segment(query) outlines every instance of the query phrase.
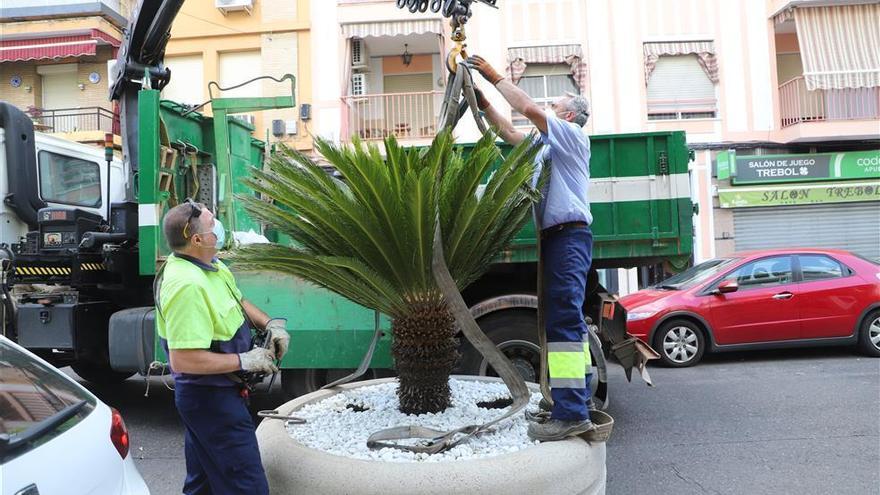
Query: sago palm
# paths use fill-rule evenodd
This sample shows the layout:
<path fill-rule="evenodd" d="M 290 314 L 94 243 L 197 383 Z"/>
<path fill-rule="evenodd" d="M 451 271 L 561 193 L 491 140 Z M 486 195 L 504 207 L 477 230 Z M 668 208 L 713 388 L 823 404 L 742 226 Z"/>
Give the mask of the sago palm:
<path fill-rule="evenodd" d="M 295 239 L 296 245 L 263 244 L 244 247 L 237 252 L 236 263 L 240 269 L 276 271 L 295 275 L 392 317 L 392 352 L 399 379 L 398 394 L 401 412 L 411 414 L 444 411 L 450 399 L 448 379 L 457 358 L 456 324 L 433 278 L 431 267 L 435 221 L 439 213 L 446 263 L 460 291 L 486 271 L 495 256 L 506 247 L 525 222 L 538 193 L 531 185 L 536 149 L 527 142 L 513 149 L 503 161 L 490 133 L 480 140 L 467 156 L 454 147 L 450 132 L 441 132 L 427 149 L 402 148 L 393 137 L 386 140 L 384 158 L 377 147 L 356 141 L 350 148 L 318 140 L 315 147 L 342 177 L 336 179 L 309 158 L 294 150 L 282 148 L 271 157 L 266 170 L 254 170 L 247 184 L 272 202 L 249 196 L 241 197 L 248 212 L 269 226 Z M 484 189 L 479 187 L 491 172 Z"/>

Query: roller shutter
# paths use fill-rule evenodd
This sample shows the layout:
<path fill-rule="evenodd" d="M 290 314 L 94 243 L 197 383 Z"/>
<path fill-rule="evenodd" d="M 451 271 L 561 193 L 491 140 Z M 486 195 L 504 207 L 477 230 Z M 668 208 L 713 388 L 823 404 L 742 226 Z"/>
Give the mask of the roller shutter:
<path fill-rule="evenodd" d="M 737 251 L 760 249 L 806 247 L 846 249 L 870 258 L 880 258 L 880 202 L 867 202 L 863 203 L 839 204 L 734 209 L 735 247 Z"/>

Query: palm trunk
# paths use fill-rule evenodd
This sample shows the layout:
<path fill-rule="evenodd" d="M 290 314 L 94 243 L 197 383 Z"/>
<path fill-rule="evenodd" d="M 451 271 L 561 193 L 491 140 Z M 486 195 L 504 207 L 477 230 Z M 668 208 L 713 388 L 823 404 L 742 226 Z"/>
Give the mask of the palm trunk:
<path fill-rule="evenodd" d="M 398 396 L 400 403 L 400 411 L 406 414 L 420 414 L 441 412 L 449 406 L 450 399 L 449 378 L 458 356 L 458 341 L 455 337 L 456 329 L 453 316 L 443 303 L 427 303 L 414 306 L 408 316 L 397 318 L 392 322 L 393 341 L 392 352 L 399 378 Z"/>

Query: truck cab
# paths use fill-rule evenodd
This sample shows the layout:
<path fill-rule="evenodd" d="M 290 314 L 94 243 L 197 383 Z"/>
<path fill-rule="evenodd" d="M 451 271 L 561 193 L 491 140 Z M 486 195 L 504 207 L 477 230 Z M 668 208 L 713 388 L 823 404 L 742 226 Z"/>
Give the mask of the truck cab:
<path fill-rule="evenodd" d="M 27 161 L 6 152 L 8 137 L 5 129 L 0 127 L 0 196 L 17 201 L 21 195 L 31 196 L 30 200 L 45 203 L 46 208 L 77 209 L 105 218 L 107 200 L 107 168 L 103 150 L 95 146 L 69 141 L 52 135 L 39 132 L 33 132 L 33 146 L 34 162 Z M 30 230 L 27 220 L 22 218 L 10 204 L 10 200 L 5 200 L 0 207 L 0 243 L 10 247 L 21 242 Z M 124 199 L 126 177 L 121 160 L 114 158 L 111 164 L 110 202 L 118 202 Z M 8 171 L 10 167 L 33 163 L 33 180 L 26 184 L 27 189 L 22 192 L 17 185 L 10 182 Z"/>
<path fill-rule="evenodd" d="M 76 368 L 84 377 L 101 378 L 110 370 L 107 355 L 106 321 L 126 296 L 125 284 L 135 287 L 140 285 L 119 274 L 127 258 L 104 249 L 104 243 L 112 239 L 120 241 L 130 236 L 123 232 L 137 227 L 126 218 L 133 220 L 137 206 L 124 202 L 127 178 L 122 161 L 106 150 L 34 131 L 30 118 L 9 103 L 0 102 L 0 193 L 4 199 L 0 209 L 0 280 L 2 284 L 2 315 L 7 334 L 19 343 L 59 366 L 78 363 L 100 363 L 94 371 Z"/>

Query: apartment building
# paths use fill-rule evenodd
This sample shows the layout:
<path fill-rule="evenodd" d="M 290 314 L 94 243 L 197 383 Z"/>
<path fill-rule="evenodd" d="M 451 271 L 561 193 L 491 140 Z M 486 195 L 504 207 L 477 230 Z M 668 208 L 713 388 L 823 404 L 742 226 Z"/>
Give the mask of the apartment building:
<path fill-rule="evenodd" d="M 253 125 L 255 137 L 273 142 L 282 142 L 305 151 L 313 146 L 310 127 L 311 115 L 307 109 L 301 113 L 302 103 L 310 103 L 312 90 L 310 16 L 311 2 L 307 0 L 188 0 L 184 4 L 173 25 L 165 61 L 172 74 L 170 84 L 163 89 L 162 97 L 183 104 L 197 106 L 214 97 L 249 97 L 290 95 L 290 83 L 279 83 L 265 78 L 234 89 L 224 90 L 219 88 L 233 88 L 261 76 L 270 76 L 279 79 L 287 73 L 296 76 L 295 98 L 298 108 L 266 111 L 237 116 Z M 210 114 L 210 104 L 199 111 Z"/>
<path fill-rule="evenodd" d="M 498 0 L 496 10 L 477 3 L 466 31 L 469 53 L 482 55 L 533 97 L 546 103 L 570 90 L 589 97 L 593 112 L 586 131 L 591 134 L 685 130 L 695 155 L 690 175 L 695 214 L 696 261 L 747 249 L 802 245 L 849 248 L 869 256 L 880 256 L 880 59 L 880 1 L 739 0 Z M 449 46 L 447 22 L 430 12 L 414 14 L 397 8 L 394 1 L 350 0 L 312 2 L 312 30 L 317 42 L 311 49 L 321 68 L 314 73 L 315 134 L 346 142 L 353 136 L 378 142 L 392 134 L 409 144 L 423 144 L 433 137 L 446 80 L 443 58 Z M 478 130 L 466 117 L 456 130 L 458 141 L 476 141 Z M 496 106 L 507 106 L 481 79 L 478 83 Z M 517 123 L 527 124 L 515 114 L 510 117 Z"/>
<path fill-rule="evenodd" d="M 92 2 L 69 0 L 48 0 L 36 2 L 27 0 L 3 0 L 0 4 L 0 100 L 11 102 L 31 115 L 38 130 L 62 134 L 69 139 L 85 142 L 103 142 L 104 133 L 114 131 L 115 113 L 108 96 L 111 66 L 115 60 L 134 0 L 104 0 Z"/>

